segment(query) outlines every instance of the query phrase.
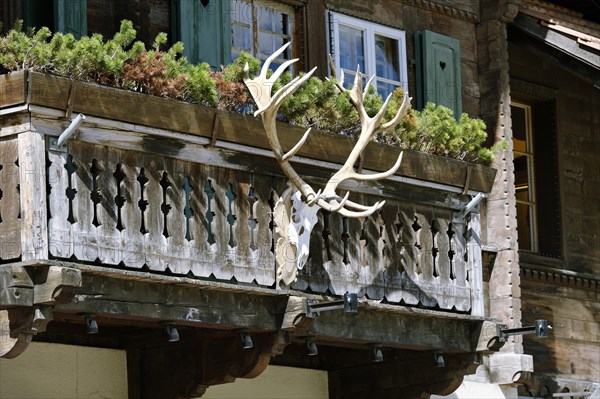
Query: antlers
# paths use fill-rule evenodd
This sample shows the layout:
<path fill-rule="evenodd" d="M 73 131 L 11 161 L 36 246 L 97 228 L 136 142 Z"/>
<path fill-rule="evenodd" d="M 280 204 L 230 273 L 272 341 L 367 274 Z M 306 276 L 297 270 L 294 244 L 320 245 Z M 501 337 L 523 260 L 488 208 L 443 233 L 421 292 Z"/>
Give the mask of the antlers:
<path fill-rule="evenodd" d="M 400 122 L 407 112 L 411 100 L 406 93 L 403 102 L 396 114 L 389 122 L 381 123 L 392 95 L 388 96 L 382 107 L 375 116 L 369 118 L 363 103 L 373 78 L 369 79 L 364 91 L 362 87 L 362 77 L 358 69 L 352 89 L 348 90 L 343 87 L 344 76 L 342 71 L 341 77 L 336 86 L 340 92 L 348 92 L 351 102 L 358 111 L 361 125 L 361 131 L 355 146 L 343 166 L 330 178 L 323 191 L 316 192 L 299 175 L 293 168 L 289 161 L 306 141 L 311 130 L 310 127 L 297 144 L 286 153 L 282 149 L 276 132 L 276 118 L 278 110 L 285 99 L 293 93 L 312 76 L 316 67 L 301 77 L 296 77 L 272 95 L 272 87 L 277 79 L 287 68 L 299 59 L 286 60 L 268 79 L 267 74 L 270 64 L 290 45 L 289 41 L 266 60 L 259 75 L 253 79 L 245 78 L 244 81 L 248 88 L 258 107 L 255 116 L 261 115 L 269 143 L 279 165 L 295 187 L 301 192 L 308 205 L 316 205 L 330 212 L 338 212 L 343 216 L 356 218 L 369 216 L 384 205 L 384 201 L 380 201 L 371 206 L 365 206 L 348 200 L 349 192 L 342 197 L 336 193 L 337 186 L 346 180 L 369 181 L 383 179 L 393 175 L 399 167 L 402 159 L 402 152 L 393 167 L 386 172 L 371 174 L 358 173 L 354 169 L 354 165 L 372 138 L 379 132 L 390 131 Z M 248 64 L 244 69 L 248 75 Z"/>

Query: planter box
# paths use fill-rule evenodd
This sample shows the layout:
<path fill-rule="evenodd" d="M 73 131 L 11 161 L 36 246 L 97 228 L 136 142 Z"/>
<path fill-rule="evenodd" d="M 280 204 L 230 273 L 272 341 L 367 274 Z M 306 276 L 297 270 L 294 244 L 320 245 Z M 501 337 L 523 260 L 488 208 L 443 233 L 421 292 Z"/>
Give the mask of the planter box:
<path fill-rule="evenodd" d="M 4 85 L 6 103 L 2 102 L 2 107 L 25 103 L 103 118 L 216 139 L 262 149 L 270 149 L 259 118 L 222 111 L 212 108 L 89 83 L 76 82 L 58 76 L 18 72 L 10 75 L 1 75 L 0 80 Z M 405 149 L 403 161 L 396 175 L 483 192 L 490 193 L 496 172 L 493 168 Z M 342 164 L 354 145 L 350 138 L 334 134 L 313 131 L 307 142 L 300 150 L 298 156 Z M 364 153 L 364 169 L 382 171 L 394 164 L 400 150 L 396 147 L 371 142 Z M 279 123 L 280 142 L 284 148 L 291 148 L 303 135 L 305 129 L 285 123 Z"/>

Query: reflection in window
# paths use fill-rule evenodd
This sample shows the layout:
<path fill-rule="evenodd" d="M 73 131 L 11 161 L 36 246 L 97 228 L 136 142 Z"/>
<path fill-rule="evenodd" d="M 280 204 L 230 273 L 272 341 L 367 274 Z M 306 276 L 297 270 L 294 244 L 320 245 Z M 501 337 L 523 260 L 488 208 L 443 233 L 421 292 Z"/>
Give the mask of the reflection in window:
<path fill-rule="evenodd" d="M 537 251 L 536 244 L 536 203 L 534 186 L 535 182 L 534 171 L 534 160 L 531 124 L 531 107 L 522 104 L 514 103 L 511 106 L 511 110 L 513 134 L 513 148 L 516 204 L 517 212 L 517 221 L 519 240 L 519 248 L 531 251 Z"/>
<path fill-rule="evenodd" d="M 294 13 L 291 7 L 269 1 L 247 0 L 232 0 L 232 58 L 237 58 L 242 51 L 246 51 L 262 61 L 266 60 L 269 56 L 284 44 L 291 41 L 294 21 Z M 276 68 L 281 63 L 292 58 L 292 51 L 289 47 L 276 61 L 272 63 L 272 68 Z"/>
<path fill-rule="evenodd" d="M 355 76 L 358 65 L 363 75 L 363 83 L 366 83 L 366 76 L 376 76 L 372 84 L 384 98 L 399 87 L 406 89 L 406 77 L 405 32 L 332 12 L 330 16 L 332 40 L 331 45 L 335 63 L 338 69 L 338 74 L 343 70 L 345 77 L 345 86 L 352 86 Z"/>

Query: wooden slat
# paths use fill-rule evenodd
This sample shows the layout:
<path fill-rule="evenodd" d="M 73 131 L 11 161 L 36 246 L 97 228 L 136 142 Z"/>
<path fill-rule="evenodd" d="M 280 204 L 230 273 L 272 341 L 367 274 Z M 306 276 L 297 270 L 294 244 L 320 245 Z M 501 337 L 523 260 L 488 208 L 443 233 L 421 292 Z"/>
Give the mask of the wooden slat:
<path fill-rule="evenodd" d="M 0 165 L 2 166 L 0 170 L 0 191 L 2 196 L 0 199 L 0 260 L 18 259 L 21 254 L 21 229 L 20 206 L 20 196 L 18 188 L 20 171 L 17 163 L 18 159 L 18 142 L 16 138 L 0 140 Z"/>
<path fill-rule="evenodd" d="M 0 108 L 3 108 L 16 105 L 24 104 L 26 100 L 26 73 L 23 71 L 18 71 L 8 74 L 0 75 Z"/>
<path fill-rule="evenodd" d="M 50 165 L 48 169 L 48 179 L 50 187 L 50 191 L 48 195 L 49 209 L 48 231 L 49 235 L 49 249 L 51 256 L 59 258 L 69 258 L 73 253 L 73 230 L 69 227 L 68 217 L 69 207 L 67 198 L 65 194 L 68 186 L 68 176 L 64 166 L 67 158 L 67 154 L 50 151 L 48 154 Z M 89 210 L 86 206 L 82 212 L 85 218 L 89 217 Z M 77 207 L 78 210 L 82 207 Z"/>
<path fill-rule="evenodd" d="M 48 259 L 47 209 L 46 186 L 46 171 L 45 142 L 43 134 L 36 132 L 25 132 L 18 135 L 18 154 L 20 178 L 19 182 L 21 230 L 21 236 L 22 260 L 41 260 Z"/>
<path fill-rule="evenodd" d="M 95 154 L 96 147 L 88 144 L 70 143 L 69 150 L 73 162 L 77 169 L 71 178 L 71 184 L 77 192 L 73 204 L 73 211 L 75 215 L 75 223 L 70 225 L 72 249 L 72 254 L 79 260 L 92 262 L 99 258 L 102 251 L 99 247 L 98 234 L 97 230 L 99 226 L 94 225 L 94 208 L 96 208 L 97 216 L 97 222 L 104 223 L 102 215 L 102 202 L 94 206 L 92 199 L 92 192 L 103 194 L 99 176 L 97 176 L 95 182 L 91 171 L 94 159 L 99 173 L 104 173 L 106 163 L 103 158 L 97 158 Z M 63 224 L 69 227 L 69 223 L 67 219 L 68 209 L 68 200 L 65 193 L 69 178 L 63 165 L 64 187 L 57 187 L 58 192 L 54 193 L 55 189 L 53 188 L 52 194 L 60 197 L 64 208 L 58 217 Z M 67 155 L 63 153 L 62 157 L 65 163 Z"/>
<path fill-rule="evenodd" d="M 120 247 L 124 264 L 128 267 L 139 268 L 143 267 L 146 259 L 143 255 L 144 237 L 140 230 L 142 226 L 142 215 L 139 203 L 141 199 L 141 186 L 137 179 L 141 172 L 140 157 L 136 153 L 123 151 L 121 156 L 123 171 L 125 174 L 125 180 L 121 187 L 125 202 L 122 212 L 123 223 L 125 228 L 121 233 L 121 243 Z M 144 192 L 144 196 L 148 195 Z"/>
<path fill-rule="evenodd" d="M 467 245 L 468 260 L 469 280 L 471 288 L 471 314 L 479 316 L 483 316 L 485 312 L 484 305 L 483 279 L 481 242 L 481 236 L 480 215 L 477 213 L 471 213 L 469 223 L 469 237 Z"/>

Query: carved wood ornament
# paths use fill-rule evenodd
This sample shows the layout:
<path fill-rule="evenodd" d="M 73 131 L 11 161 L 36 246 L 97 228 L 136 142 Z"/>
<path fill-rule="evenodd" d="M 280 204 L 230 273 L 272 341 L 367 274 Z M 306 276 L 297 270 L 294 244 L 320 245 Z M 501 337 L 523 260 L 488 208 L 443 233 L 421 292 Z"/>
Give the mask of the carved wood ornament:
<path fill-rule="evenodd" d="M 370 118 L 363 103 L 374 76 L 370 78 L 363 90 L 362 83 L 362 76 L 358 68 L 352 89 L 343 88 L 344 78 L 343 70 L 336 86 L 341 93 L 348 93 L 351 102 L 359 114 L 361 129 L 357 142 L 344 164 L 329 180 L 323 189 L 316 192 L 294 169 L 290 161 L 307 139 L 312 128 L 309 128 L 298 143 L 288 151 L 284 153 L 277 135 L 276 119 L 278 110 L 284 101 L 312 76 L 316 68 L 301 76 L 297 76 L 273 94 L 272 87 L 281 74 L 298 59 L 287 60 L 267 79 L 267 74 L 271 63 L 291 44 L 286 43 L 266 60 L 259 75 L 251 80 L 248 75 L 249 69 L 246 63 L 245 71 L 247 76 L 244 81 L 258 107 L 254 115 L 261 116 L 268 140 L 277 161 L 283 171 L 289 179 L 290 187 L 278 201 L 275 208 L 276 240 L 275 254 L 278 266 L 277 279 L 285 287 L 295 281 L 297 270 L 303 268 L 309 255 L 309 244 L 311 231 L 317 221 L 317 213 L 319 209 L 338 213 L 345 217 L 354 218 L 365 218 L 382 208 L 385 201 L 378 201 L 370 207 L 350 201 L 348 191 L 344 196 L 338 195 L 336 191 L 339 185 L 346 180 L 369 181 L 384 179 L 394 174 L 399 168 L 402 158 L 401 152 L 396 162 L 390 169 L 382 173 L 364 174 L 355 171 L 354 166 L 368 144 L 377 133 L 393 130 L 407 113 L 411 100 L 406 93 L 403 102 L 396 114 L 390 121 L 384 123 L 383 118 L 392 96 L 390 94 L 377 114 Z M 335 68 L 331 68 L 335 79 Z"/>

